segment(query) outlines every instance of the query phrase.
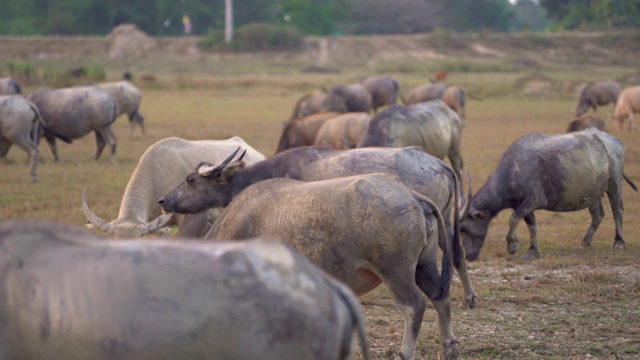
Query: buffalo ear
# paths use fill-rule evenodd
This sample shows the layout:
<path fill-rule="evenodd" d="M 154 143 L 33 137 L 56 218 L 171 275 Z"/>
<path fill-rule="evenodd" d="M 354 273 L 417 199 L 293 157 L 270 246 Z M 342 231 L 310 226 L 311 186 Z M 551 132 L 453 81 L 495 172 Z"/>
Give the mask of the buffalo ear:
<path fill-rule="evenodd" d="M 228 183 L 235 173 L 245 168 L 245 164 L 246 165 L 244 161 L 234 161 L 234 162 L 225 167 L 220 175 L 220 179 L 226 183 Z"/>
<path fill-rule="evenodd" d="M 470 216 L 474 219 L 480 220 L 486 218 L 488 215 L 488 211 L 480 211 L 472 209 L 470 209 L 470 213 L 469 211 Z"/>

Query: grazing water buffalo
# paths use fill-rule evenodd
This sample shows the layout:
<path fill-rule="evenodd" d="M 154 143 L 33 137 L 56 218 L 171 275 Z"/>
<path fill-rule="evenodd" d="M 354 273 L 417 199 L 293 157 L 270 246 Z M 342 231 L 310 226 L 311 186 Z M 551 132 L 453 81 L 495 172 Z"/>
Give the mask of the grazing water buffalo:
<path fill-rule="evenodd" d="M 370 121 L 372 117 L 367 113 L 357 112 L 359 113 L 347 113 L 331 118 L 324 122 L 318 131 L 313 145 L 338 149 L 345 149 L 354 148 L 366 132 Z"/>
<path fill-rule="evenodd" d="M 445 91 L 442 97 L 442 101 L 454 111 L 458 114 L 463 122 L 463 124 L 466 119 L 466 92 L 462 87 L 458 86 L 448 86 Z"/>
<path fill-rule="evenodd" d="M 95 159 L 99 158 L 107 142 L 111 148 L 111 159 L 114 160 L 116 148 L 116 139 L 111 129 L 111 124 L 115 121 L 118 110 L 116 102 L 106 93 L 93 87 L 77 87 L 52 90 L 48 89 L 41 89 L 29 95 L 28 99 L 36 105 L 47 127 L 39 127 L 36 138 L 37 143 L 44 136 L 50 147 L 55 160 L 59 162 L 54 132 L 65 136 L 70 139 L 78 139 L 93 131 L 96 137 L 97 148 Z"/>
<path fill-rule="evenodd" d="M 0 96 L 0 159 L 4 158 L 13 144 L 21 148 L 28 154 L 30 161 L 30 172 L 32 176 L 32 182 L 37 182 L 37 169 L 39 150 L 34 138 L 37 126 L 43 126 L 41 117 L 36 107 L 30 102 L 18 95 L 11 95 L 9 96 Z M 70 140 L 57 134 L 64 142 L 70 142 Z"/>
<path fill-rule="evenodd" d="M 497 166 L 487 181 L 465 206 L 461 216 L 461 231 L 467 259 L 476 260 L 487 234 L 490 221 L 502 210 L 508 208 L 514 209 L 509 222 L 509 231 L 507 235 L 507 247 L 510 254 L 514 254 L 519 246 L 515 228 L 522 218 L 526 221 L 531 237 L 530 247 L 524 257 L 530 259 L 540 257 L 534 211 L 538 209 L 562 212 L 579 210 L 588 208 L 592 218 L 591 224 L 581 244 L 586 247 L 590 246 L 593 237 L 604 216 L 602 201 L 603 194 L 607 192 L 615 224 L 615 235 L 614 248 L 623 248 L 625 243 L 622 234 L 623 205 L 622 196 L 622 184 L 625 179 L 637 192 L 637 187 L 623 174 L 624 154 L 623 145 L 619 139 L 593 128 L 577 132 L 548 136 L 536 133 L 524 136 L 515 142 L 506 150 Z"/>
<path fill-rule="evenodd" d="M 368 90 L 360 83 L 353 83 L 355 84 L 333 86 L 327 93 L 332 94 L 342 97 L 345 101 L 347 112 L 364 112 L 369 113 L 372 108 L 372 97 Z"/>
<path fill-rule="evenodd" d="M 378 114 L 371 120 L 367 132 L 357 146 L 358 148 L 372 146 L 393 147 L 420 146 L 428 153 L 440 159 L 448 157 L 459 177 L 463 167 L 463 162 L 461 150 L 462 121 L 458 115 L 440 100 L 436 100 L 409 106 L 395 105 L 387 108 Z"/>
<path fill-rule="evenodd" d="M 280 178 L 262 181 L 245 189 L 230 203 L 207 236 L 212 239 L 247 239 L 262 234 L 273 234 L 304 255 L 317 265 L 349 286 L 359 295 L 367 293 L 383 282 L 389 289 L 404 315 L 405 327 L 401 350 L 403 359 L 414 359 L 415 348 L 426 306 L 423 293 L 431 300 L 438 315 L 441 345 L 444 359 L 458 359 L 458 345 L 451 329 L 449 288 L 451 279 L 452 248 L 446 238 L 442 216 L 436 205 L 429 199 L 409 189 L 388 174 L 370 174 L 311 182 Z M 442 271 L 438 272 L 438 241 L 448 245 L 443 248 Z M 437 220 L 438 240 L 432 236 L 432 230 Z"/>
<path fill-rule="evenodd" d="M 355 329 L 360 337 L 363 357 L 369 359 L 361 311 L 356 297 L 350 289 L 329 276 L 303 256 L 277 241 L 258 239 L 242 242 L 222 242 L 146 240 L 109 240 L 86 231 L 62 224 L 35 220 L 13 220 L 0 223 L 0 351 L 3 359 L 133 360 L 146 359 L 314 359 L 331 360 L 352 358 L 352 334 Z"/>
<path fill-rule="evenodd" d="M 567 132 L 573 132 L 583 130 L 592 127 L 596 128 L 602 131 L 607 132 L 604 120 L 594 114 L 585 114 L 581 116 L 568 123 Z"/>
<path fill-rule="evenodd" d="M 119 110 L 117 116 L 124 114 L 127 114 L 130 122 L 130 131 L 129 136 L 133 135 L 136 126 L 139 126 L 143 135 L 146 133 L 144 123 L 144 117 L 139 112 L 139 108 L 141 100 L 141 95 L 139 90 L 134 85 L 127 81 L 119 81 L 117 82 L 102 83 L 95 85 L 95 86 L 109 95 L 115 100 Z"/>
<path fill-rule="evenodd" d="M 297 118 L 285 123 L 283 130 L 276 149 L 276 154 L 289 149 L 298 147 L 314 145 L 313 144 L 320 128 L 326 121 L 339 115 L 341 113 L 331 112 L 325 113 L 318 113 L 307 116 L 303 118 Z"/>
<path fill-rule="evenodd" d="M 3 77 L 5 78 L 0 78 L 0 95 L 6 95 L 21 94 L 22 90 L 20 84 L 14 79 L 10 77 Z"/>
<path fill-rule="evenodd" d="M 615 127 L 617 132 L 622 130 L 625 119 L 629 117 L 629 123 L 628 130 L 636 129 L 635 113 L 640 111 L 640 86 L 625 88 L 620 94 L 617 101 L 613 118 Z"/>
<path fill-rule="evenodd" d="M 458 214 L 456 208 L 458 201 L 457 181 L 454 171 L 442 161 L 426 153 L 418 147 L 396 148 L 367 148 L 342 151 L 317 147 L 307 147 L 289 150 L 247 167 L 241 159 L 231 162 L 237 151 L 232 154 L 220 164 L 201 163 L 176 188 L 159 200 L 160 205 L 167 211 L 182 213 L 198 213 L 212 207 L 226 207 L 235 196 L 251 185 L 271 178 L 288 178 L 304 181 L 318 181 L 347 176 L 376 173 L 385 173 L 395 176 L 403 185 L 432 200 L 445 216 L 445 226 L 454 251 L 454 263 L 464 287 L 465 299 L 468 307 L 474 307 L 477 297 L 472 287 L 467 271 L 459 235 Z M 439 244 L 444 248 L 446 244 Z"/>
<path fill-rule="evenodd" d="M 416 87 L 410 90 L 406 98 L 401 99 L 405 105 L 411 105 L 423 102 L 426 102 L 438 99 L 442 99 L 446 89 L 446 85 L 443 83 L 431 83 Z"/>
<path fill-rule="evenodd" d="M 246 161 L 251 164 L 266 158 L 246 143 L 242 138 L 236 137 L 226 140 L 210 140 L 192 141 L 171 137 L 159 141 L 149 147 L 141 157 L 129 180 L 122 198 L 118 218 L 110 222 L 103 220 L 90 210 L 83 196 L 83 212 L 90 223 L 98 229 L 121 238 L 133 238 L 142 236 L 157 230 L 166 224 L 180 224 L 180 229 L 178 233 L 178 237 L 201 237 L 208 228 L 207 221 L 214 222 L 217 211 L 212 211 L 206 216 L 195 214 L 186 219 L 179 215 L 166 214 L 162 215 L 156 199 L 167 193 L 187 175 L 197 164 L 203 160 L 218 162 L 224 159 L 231 152 L 239 147 L 247 150 Z"/>
<path fill-rule="evenodd" d="M 576 116 L 579 117 L 585 113 L 591 107 L 595 113 L 598 106 L 603 106 L 609 103 L 615 104 L 618 98 L 621 88 L 619 83 L 612 81 L 604 81 L 586 85 L 582 91 L 580 96 L 576 110 Z"/>
<path fill-rule="evenodd" d="M 289 121 L 300 118 L 303 118 L 313 114 L 320 113 L 333 112 L 340 113 L 347 112 L 347 106 L 344 98 L 335 94 L 329 93 L 315 93 L 313 94 L 307 94 L 303 96 L 298 100 L 290 117 Z"/>
<path fill-rule="evenodd" d="M 362 81 L 362 84 L 371 95 L 372 103 L 372 108 L 375 114 L 380 107 L 396 104 L 398 95 L 399 87 L 398 82 L 390 76 L 371 76 Z"/>

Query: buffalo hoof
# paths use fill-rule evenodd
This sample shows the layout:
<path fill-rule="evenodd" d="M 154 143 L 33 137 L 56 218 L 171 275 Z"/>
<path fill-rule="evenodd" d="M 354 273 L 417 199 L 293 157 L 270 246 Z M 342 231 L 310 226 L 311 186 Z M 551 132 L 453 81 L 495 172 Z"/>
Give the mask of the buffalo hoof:
<path fill-rule="evenodd" d="M 528 260 L 532 260 L 540 258 L 540 255 L 538 251 L 534 249 L 530 249 L 521 257 Z"/>
<path fill-rule="evenodd" d="M 508 244 L 508 250 L 509 254 L 513 255 L 514 254 L 518 251 L 518 242 L 517 240 L 511 241 L 508 240 L 507 246 Z"/>
<path fill-rule="evenodd" d="M 478 297 L 475 293 L 465 299 L 467 307 L 470 308 L 475 308 L 477 304 Z"/>
<path fill-rule="evenodd" d="M 455 338 L 451 340 L 447 340 L 443 345 L 443 350 L 442 354 L 441 359 L 446 360 L 455 360 L 459 359 L 459 353 L 458 342 Z"/>
<path fill-rule="evenodd" d="M 625 248 L 625 244 L 624 241 L 620 241 L 618 240 L 616 241 L 615 241 L 612 247 L 612 248 L 617 250 L 619 249 L 623 249 Z"/>

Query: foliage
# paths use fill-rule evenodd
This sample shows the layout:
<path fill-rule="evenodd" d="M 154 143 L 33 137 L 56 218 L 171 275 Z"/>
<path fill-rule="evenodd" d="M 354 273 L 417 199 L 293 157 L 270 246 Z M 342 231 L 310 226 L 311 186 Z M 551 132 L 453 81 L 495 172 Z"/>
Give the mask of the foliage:
<path fill-rule="evenodd" d="M 38 70 L 37 72 L 36 66 L 29 62 L 17 60 L 9 62 L 7 66 L 10 75 L 15 78 L 20 80 L 22 82 L 30 82 L 36 79 L 38 75 Z"/>
<path fill-rule="evenodd" d="M 204 50 L 231 49 L 239 51 L 287 51 L 298 50 L 303 46 L 304 40 L 303 34 L 293 26 L 287 25 L 259 24 L 257 23 L 243 26 L 237 29 L 232 43 L 228 46 L 224 42 L 223 32 L 210 29 L 208 34 L 197 45 Z"/>
<path fill-rule="evenodd" d="M 540 5 L 546 10 L 549 17 L 557 21 L 557 29 L 579 29 L 583 30 L 602 29 L 636 28 L 640 26 L 640 0 L 540 0 Z"/>
<path fill-rule="evenodd" d="M 546 15 L 545 10 L 532 0 L 518 0 L 513 8 L 513 13 L 514 15 L 511 20 L 510 26 L 511 30 L 518 31 L 538 31 L 543 30 L 551 24 L 551 20 Z"/>

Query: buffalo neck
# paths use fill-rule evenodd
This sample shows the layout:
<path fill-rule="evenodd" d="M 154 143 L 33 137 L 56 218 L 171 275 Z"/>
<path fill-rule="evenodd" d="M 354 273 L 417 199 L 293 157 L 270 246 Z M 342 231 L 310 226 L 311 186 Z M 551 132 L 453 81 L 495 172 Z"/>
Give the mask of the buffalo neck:
<path fill-rule="evenodd" d="M 487 211 L 491 219 L 494 217 L 501 211 L 509 207 L 509 205 L 502 193 L 500 189 L 507 186 L 497 181 L 496 177 L 492 174 L 486 182 L 471 199 L 471 207 L 476 210 L 483 211 Z"/>
<path fill-rule="evenodd" d="M 262 161 L 253 165 L 238 171 L 232 176 L 229 182 L 231 187 L 231 199 L 246 188 L 256 183 L 273 178 L 274 177 L 269 165 L 264 161 Z"/>

